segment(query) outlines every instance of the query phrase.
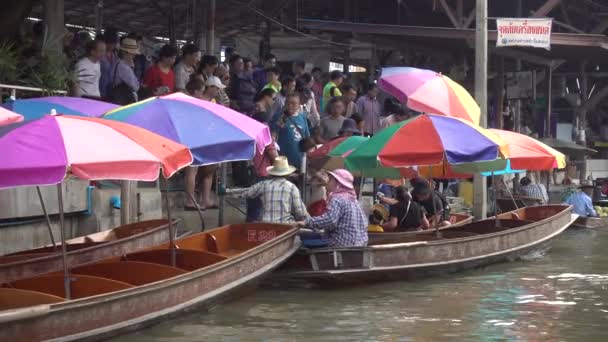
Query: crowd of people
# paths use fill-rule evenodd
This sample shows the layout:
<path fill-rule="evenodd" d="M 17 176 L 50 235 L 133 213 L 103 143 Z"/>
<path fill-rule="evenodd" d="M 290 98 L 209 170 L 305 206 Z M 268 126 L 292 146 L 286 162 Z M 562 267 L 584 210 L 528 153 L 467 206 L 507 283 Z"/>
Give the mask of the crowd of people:
<path fill-rule="evenodd" d="M 291 62 L 289 70 L 280 70 L 275 54 L 266 54 L 256 67 L 252 60 L 233 52 L 222 63 L 217 56 L 203 54 L 194 44 L 184 44 L 180 50 L 169 44 L 162 46 L 152 60 L 142 55 L 141 38 L 135 35 L 119 36 L 115 30 L 107 29 L 104 34 L 88 43 L 85 56 L 78 60 L 74 69 L 76 80 L 76 95 L 125 105 L 153 96 L 160 96 L 175 92 L 182 92 L 199 99 L 224 105 L 267 125 L 271 130 L 274 142 L 251 162 L 233 163 L 233 175 L 235 183 L 248 188 L 240 195 L 247 198 L 247 222 L 260 221 L 297 224 L 326 232 L 331 246 L 361 246 L 367 243 L 368 220 L 357 199 L 353 174 L 345 170 L 335 170 L 324 173 L 322 186 L 327 189 L 324 208 L 318 216 L 311 216 L 302 200 L 297 176 L 303 165 L 303 155 L 320 145 L 337 138 L 355 135 L 371 136 L 387 126 L 407 119 L 411 113 L 397 101 L 389 98 L 381 105 L 378 86 L 374 82 L 362 86 L 349 81 L 348 76 L 340 71 L 323 72 L 320 67 L 311 67 L 301 61 Z M 395 231 L 429 227 L 427 215 L 434 216 L 444 205 L 434 206 L 429 184 L 420 184 L 414 187 L 413 200 L 406 199 L 407 188 L 396 188 L 396 194 L 385 229 Z M 218 207 L 210 194 L 217 165 L 207 165 L 197 168 L 188 168 L 185 173 L 186 199 L 185 210 L 210 209 Z M 253 169 L 253 177 L 242 170 Z"/>

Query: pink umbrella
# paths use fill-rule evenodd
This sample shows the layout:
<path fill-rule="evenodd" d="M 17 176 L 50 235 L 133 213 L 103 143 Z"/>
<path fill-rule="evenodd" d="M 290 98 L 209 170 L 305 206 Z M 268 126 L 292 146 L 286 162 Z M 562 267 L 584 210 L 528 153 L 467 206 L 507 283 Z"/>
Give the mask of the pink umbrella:
<path fill-rule="evenodd" d="M 0 126 L 3 126 L 23 121 L 23 116 L 8 110 L 1 107 L 0 108 Z"/>

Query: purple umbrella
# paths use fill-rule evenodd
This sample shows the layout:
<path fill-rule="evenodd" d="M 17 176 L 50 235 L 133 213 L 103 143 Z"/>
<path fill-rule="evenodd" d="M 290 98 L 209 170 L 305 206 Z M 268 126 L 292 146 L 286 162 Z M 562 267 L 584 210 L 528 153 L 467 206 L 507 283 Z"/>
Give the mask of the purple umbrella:
<path fill-rule="evenodd" d="M 37 119 L 49 113 L 54 109 L 57 113 L 69 115 L 95 117 L 100 117 L 105 113 L 120 106 L 111 103 L 76 97 L 67 97 L 54 96 L 50 97 L 45 97 L 15 100 L 2 105 L 3 107 L 19 114 L 23 115 L 25 121 Z"/>

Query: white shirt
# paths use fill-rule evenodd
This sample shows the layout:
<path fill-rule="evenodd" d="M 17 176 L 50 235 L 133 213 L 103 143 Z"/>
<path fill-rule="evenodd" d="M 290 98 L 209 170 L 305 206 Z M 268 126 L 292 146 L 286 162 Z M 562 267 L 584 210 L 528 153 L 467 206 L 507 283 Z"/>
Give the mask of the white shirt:
<path fill-rule="evenodd" d="M 100 64 L 99 62 L 93 63 L 88 57 L 84 57 L 78 61 L 75 67 L 75 73 L 78 80 L 79 91 L 80 95 L 90 96 L 95 97 L 100 97 L 99 81 L 101 76 Z"/>
<path fill-rule="evenodd" d="M 176 65 L 174 69 L 175 77 L 175 84 L 176 90 L 185 90 L 186 86 L 190 79 L 190 75 L 194 73 L 194 68 L 186 65 L 182 62 L 181 62 Z"/>

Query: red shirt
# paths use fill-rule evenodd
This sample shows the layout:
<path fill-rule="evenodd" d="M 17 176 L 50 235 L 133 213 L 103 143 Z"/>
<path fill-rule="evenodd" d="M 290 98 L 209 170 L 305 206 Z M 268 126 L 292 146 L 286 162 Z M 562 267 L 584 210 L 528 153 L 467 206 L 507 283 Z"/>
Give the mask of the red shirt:
<path fill-rule="evenodd" d="M 258 177 L 266 177 L 269 175 L 267 171 L 267 167 L 272 166 L 273 162 L 269 157 L 269 153 L 274 150 L 276 152 L 276 147 L 273 141 L 270 144 L 266 146 L 264 152 L 261 154 L 256 151 L 253 161 L 254 168 L 256 172 Z"/>
<path fill-rule="evenodd" d="M 173 70 L 170 68 L 168 73 L 163 72 L 157 64 L 154 64 L 147 69 L 144 76 L 143 83 L 144 86 L 153 90 L 155 90 L 160 87 L 164 86 L 168 87 L 170 92 L 173 92 L 175 87 L 175 76 Z"/>

